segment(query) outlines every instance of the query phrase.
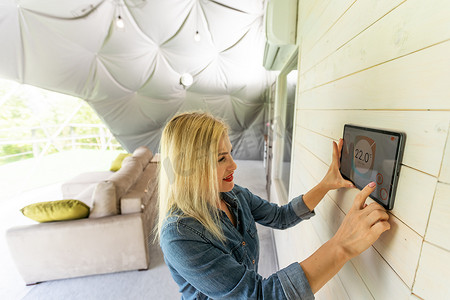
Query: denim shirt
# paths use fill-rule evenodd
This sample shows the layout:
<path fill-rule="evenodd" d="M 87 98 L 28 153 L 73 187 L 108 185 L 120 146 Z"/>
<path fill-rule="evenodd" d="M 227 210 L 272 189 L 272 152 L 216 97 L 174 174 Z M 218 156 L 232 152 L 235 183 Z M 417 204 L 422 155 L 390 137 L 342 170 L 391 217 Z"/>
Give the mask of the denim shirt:
<path fill-rule="evenodd" d="M 160 245 L 164 254 L 165 261 L 168 266 L 175 281 L 179 286 L 183 299 L 315 299 L 300 263 L 296 262 L 264 279 L 258 274 L 259 242 L 255 221 L 263 225 L 278 229 L 284 229 L 294 226 L 304 219 L 308 219 L 315 214 L 309 211 L 301 196 L 295 198 L 289 203 L 281 207 L 260 198 L 244 188 L 235 185 L 232 191 L 220 194 L 222 198 L 229 206 L 230 212 L 234 215 L 236 222 L 235 228 L 224 212 L 221 216 L 221 225 L 227 241 L 222 242 L 209 233 L 202 224 L 193 218 L 176 215 L 172 215 L 166 219 L 161 231 Z"/>

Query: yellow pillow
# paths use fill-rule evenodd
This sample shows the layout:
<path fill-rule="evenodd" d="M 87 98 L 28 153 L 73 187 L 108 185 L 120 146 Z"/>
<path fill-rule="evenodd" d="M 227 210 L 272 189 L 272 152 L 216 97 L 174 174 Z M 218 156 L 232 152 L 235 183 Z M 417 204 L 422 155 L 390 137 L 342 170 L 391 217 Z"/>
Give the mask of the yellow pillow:
<path fill-rule="evenodd" d="M 127 157 L 133 155 L 129 153 L 120 153 L 112 163 L 111 166 L 110 171 L 116 172 L 117 171 L 121 168 L 123 160 Z"/>
<path fill-rule="evenodd" d="M 82 202 L 78 200 L 63 200 L 44 202 L 37 203 L 29 205 L 21 209 L 21 212 L 27 217 L 38 222 L 47 222 L 68 220 L 79 219 L 88 217 L 90 210 L 89 206 Z"/>

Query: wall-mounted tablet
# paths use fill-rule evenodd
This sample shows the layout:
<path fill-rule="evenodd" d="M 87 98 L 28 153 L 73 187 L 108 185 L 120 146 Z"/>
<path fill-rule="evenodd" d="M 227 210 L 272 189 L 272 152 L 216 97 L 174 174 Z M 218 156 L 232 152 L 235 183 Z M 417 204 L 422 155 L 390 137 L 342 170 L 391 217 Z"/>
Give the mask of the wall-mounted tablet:
<path fill-rule="evenodd" d="M 353 182 L 357 188 L 362 189 L 372 181 L 376 182 L 377 186 L 370 196 L 384 207 L 389 210 L 393 208 L 400 169 L 404 145 L 406 137 L 404 133 L 362 127 L 346 124 L 344 127 L 343 137 L 344 141 L 341 156 L 340 170 L 343 177 Z"/>

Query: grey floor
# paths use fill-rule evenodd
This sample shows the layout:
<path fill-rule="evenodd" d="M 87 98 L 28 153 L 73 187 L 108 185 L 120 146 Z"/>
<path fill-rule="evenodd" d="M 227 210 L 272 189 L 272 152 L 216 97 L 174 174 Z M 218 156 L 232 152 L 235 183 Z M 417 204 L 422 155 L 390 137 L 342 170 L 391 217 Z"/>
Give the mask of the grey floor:
<path fill-rule="evenodd" d="M 40 299 L 50 300 L 55 299 L 158 299 L 180 299 L 177 285 L 173 281 L 169 271 L 164 262 L 162 253 L 158 245 L 151 245 L 150 251 L 152 260 L 148 271 L 135 271 L 92 276 L 45 282 L 31 288 L 23 299 L 29 300 Z M 236 161 L 238 168 L 235 173 L 235 182 L 240 185 L 246 187 L 255 194 L 267 200 L 267 194 L 265 188 L 265 173 L 262 161 Z M 278 269 L 272 230 L 258 225 L 258 233 L 260 241 L 260 252 L 259 273 L 264 277 L 268 277 Z"/>

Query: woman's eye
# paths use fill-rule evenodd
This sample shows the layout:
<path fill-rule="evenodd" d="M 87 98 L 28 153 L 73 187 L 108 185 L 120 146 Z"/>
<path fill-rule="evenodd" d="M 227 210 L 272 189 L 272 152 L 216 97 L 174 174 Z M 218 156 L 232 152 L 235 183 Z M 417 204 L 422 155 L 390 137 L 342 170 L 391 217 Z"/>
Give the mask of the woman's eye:
<path fill-rule="evenodd" d="M 225 157 L 221 157 L 219 160 L 219 162 L 221 162 L 225 160 Z"/>

